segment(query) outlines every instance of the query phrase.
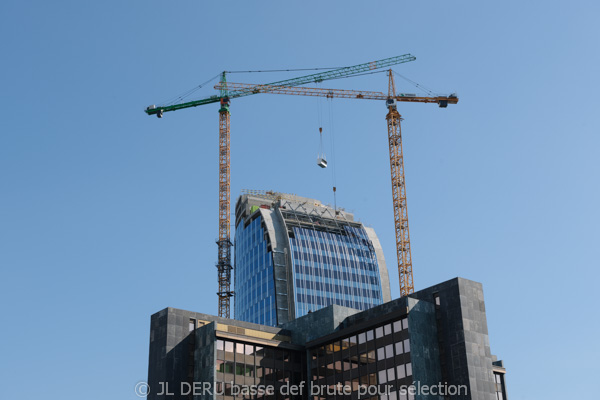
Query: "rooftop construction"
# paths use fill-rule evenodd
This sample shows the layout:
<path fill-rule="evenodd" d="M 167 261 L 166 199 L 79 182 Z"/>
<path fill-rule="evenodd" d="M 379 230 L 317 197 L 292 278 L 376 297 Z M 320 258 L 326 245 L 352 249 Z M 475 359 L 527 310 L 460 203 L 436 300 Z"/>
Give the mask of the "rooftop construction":
<path fill-rule="evenodd" d="M 238 198 L 236 205 L 235 266 L 235 319 L 274 326 L 279 326 L 309 313 L 333 304 L 364 310 L 391 300 L 389 279 L 383 251 L 374 230 L 354 220 L 353 214 L 324 205 L 318 200 L 293 195 L 271 192 L 249 191 Z"/>

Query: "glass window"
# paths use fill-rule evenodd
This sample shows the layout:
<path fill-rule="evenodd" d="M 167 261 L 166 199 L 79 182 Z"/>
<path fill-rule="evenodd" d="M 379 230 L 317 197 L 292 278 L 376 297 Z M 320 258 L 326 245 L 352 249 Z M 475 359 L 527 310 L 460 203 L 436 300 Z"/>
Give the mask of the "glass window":
<path fill-rule="evenodd" d="M 225 361 L 224 366 L 224 373 L 233 373 L 234 371 L 234 365 L 232 361 Z"/>
<path fill-rule="evenodd" d="M 391 324 L 388 324 L 384 326 L 384 334 L 387 335 L 388 335 L 392 333 L 392 329 Z"/>
<path fill-rule="evenodd" d="M 396 343 L 395 344 L 396 354 L 399 355 L 399 354 L 403 354 L 403 346 L 401 341 Z"/>
<path fill-rule="evenodd" d="M 223 343 L 225 343 L 225 351 L 228 352 L 233 352 L 233 343 L 228 341 L 227 341 Z"/>
<path fill-rule="evenodd" d="M 387 369 L 388 381 L 392 381 L 395 380 L 395 370 L 392 366 L 392 368 Z"/>
<path fill-rule="evenodd" d="M 236 363 L 235 374 L 239 376 L 243 376 L 244 374 L 244 365 L 238 363 L 237 365 Z"/>
<path fill-rule="evenodd" d="M 376 338 L 380 338 L 383 337 L 383 327 L 378 327 L 377 329 L 376 327 L 375 334 Z"/>
<path fill-rule="evenodd" d="M 403 329 L 408 329 L 408 320 L 407 318 L 403 318 L 402 321 Z"/>
<path fill-rule="evenodd" d="M 383 347 L 377 349 L 377 360 L 384 360 L 385 358 L 385 351 Z"/>
<path fill-rule="evenodd" d="M 240 343 L 236 343 L 236 353 L 240 354 L 244 354 L 244 344 Z"/>
<path fill-rule="evenodd" d="M 366 332 L 367 340 L 368 341 L 370 341 L 374 339 L 374 335 L 372 330 L 370 330 Z"/>
<path fill-rule="evenodd" d="M 224 344 L 223 340 L 219 340 L 221 339 L 217 340 L 217 350 L 224 350 Z"/>
<path fill-rule="evenodd" d="M 397 375 L 398 379 L 401 379 L 405 377 L 406 376 L 405 371 L 405 367 L 402 363 L 402 365 L 398 365 L 396 368 L 397 372 Z"/>
<path fill-rule="evenodd" d="M 406 366 L 406 374 L 407 376 L 411 376 L 412 374 L 412 367 L 411 363 L 407 363 Z"/>
<path fill-rule="evenodd" d="M 368 351 L 367 352 L 367 357 L 368 363 L 372 363 L 376 361 L 375 356 L 375 352 L 374 350 L 370 350 Z"/>
<path fill-rule="evenodd" d="M 386 358 L 390 358 L 394 356 L 393 347 L 393 345 L 392 344 L 385 346 L 386 351 L 385 349 L 386 354 Z"/>
<path fill-rule="evenodd" d="M 366 334 L 364 333 L 360 333 L 358 336 L 358 343 L 361 344 L 365 343 L 366 341 Z"/>
<path fill-rule="evenodd" d="M 357 345 L 357 337 L 355 336 L 352 336 L 349 338 L 349 342 L 351 349 L 352 347 Z"/>
<path fill-rule="evenodd" d="M 400 332 L 402 329 L 402 325 L 401 320 L 398 320 L 393 323 L 394 332 Z"/>
<path fill-rule="evenodd" d="M 383 370 L 378 372 L 379 384 L 383 384 L 387 382 L 387 379 L 386 370 Z"/>

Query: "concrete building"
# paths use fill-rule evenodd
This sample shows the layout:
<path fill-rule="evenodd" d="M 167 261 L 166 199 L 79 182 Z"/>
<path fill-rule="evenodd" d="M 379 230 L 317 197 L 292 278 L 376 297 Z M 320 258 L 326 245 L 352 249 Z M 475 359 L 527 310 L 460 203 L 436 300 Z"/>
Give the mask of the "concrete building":
<path fill-rule="evenodd" d="M 309 313 L 334 304 L 360 310 L 365 310 L 391 300 L 388 273 L 382 249 L 374 230 L 354 220 L 354 215 L 341 209 L 335 210 L 317 200 L 286 194 L 270 192 L 255 192 L 241 195 L 236 203 L 235 236 L 235 319 L 272 326 L 279 326 Z"/>
<path fill-rule="evenodd" d="M 482 284 L 460 278 L 456 278 L 364 311 L 332 305 L 289 322 L 279 328 L 238 321 L 182 310 L 167 308 L 153 315 L 151 321 L 149 372 L 150 400 L 166 399 L 225 400 L 257 399 L 368 400 L 448 399 L 506 400 L 503 365 L 490 352 Z M 165 386 L 171 395 L 164 394 Z"/>

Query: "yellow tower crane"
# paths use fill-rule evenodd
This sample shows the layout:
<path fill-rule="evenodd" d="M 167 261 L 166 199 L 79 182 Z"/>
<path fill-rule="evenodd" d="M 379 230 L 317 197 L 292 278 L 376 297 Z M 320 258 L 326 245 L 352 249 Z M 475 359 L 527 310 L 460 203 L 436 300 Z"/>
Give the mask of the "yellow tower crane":
<path fill-rule="evenodd" d="M 396 102 L 438 103 L 439 107 L 445 108 L 449 104 L 458 104 L 458 97 L 454 94 L 447 96 L 424 97 L 408 94 L 397 94 L 393 77 L 392 70 L 389 70 L 388 95 L 381 92 L 283 86 L 279 85 L 260 85 L 242 83 L 222 82 L 214 87 L 215 89 L 240 90 L 249 91 L 254 94 L 263 93 L 309 96 L 332 98 L 363 99 L 374 100 L 385 100 L 388 111 L 386 118 L 387 122 L 393 203 L 400 289 L 400 296 L 405 296 L 414 292 L 414 287 L 406 195 L 402 140 L 400 123 L 402 119 L 397 109 Z"/>
<path fill-rule="evenodd" d="M 232 245 L 230 237 L 230 118 L 229 105 L 231 99 L 256 94 L 252 91 L 243 89 L 235 91 L 229 91 L 226 81 L 226 72 L 222 72 L 221 77 L 221 90 L 220 95 L 192 101 L 166 105 L 151 105 L 144 110 L 147 115 L 155 115 L 159 118 L 163 117 L 164 113 L 216 103 L 220 103 L 219 116 L 219 236 L 217 241 L 218 249 L 218 260 L 217 264 L 219 288 L 217 294 L 219 303 L 218 316 L 230 318 L 230 298 L 235 295 L 231 288 L 231 249 Z M 271 83 L 274 85 L 291 87 L 304 84 L 321 82 L 325 80 L 343 78 L 403 63 L 414 61 L 416 58 L 410 54 L 406 54 L 398 56 L 346 67 L 331 69 L 327 71 Z"/>

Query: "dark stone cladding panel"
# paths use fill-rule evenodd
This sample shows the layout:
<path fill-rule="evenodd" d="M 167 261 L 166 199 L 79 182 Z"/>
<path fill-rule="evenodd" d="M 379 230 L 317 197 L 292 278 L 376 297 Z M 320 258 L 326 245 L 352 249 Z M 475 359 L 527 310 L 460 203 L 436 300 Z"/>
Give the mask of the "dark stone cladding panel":
<path fill-rule="evenodd" d="M 200 359 L 195 357 L 201 343 L 212 345 L 214 350 L 214 338 L 215 322 L 242 328 L 277 334 L 290 335 L 287 331 L 283 329 L 223 318 L 169 307 L 151 315 L 151 325 L 149 358 L 148 381 L 150 392 L 146 399 L 151 400 L 166 399 L 177 400 L 181 397 L 177 395 L 181 386 L 181 381 L 185 382 L 188 378 L 188 367 L 190 363 L 196 362 L 194 370 L 199 375 L 199 367 L 195 360 L 200 360 L 204 357 L 208 360 L 210 349 L 200 351 Z M 190 336 L 189 325 L 189 319 L 201 320 L 213 322 L 195 330 L 195 337 Z M 165 382 L 176 395 L 166 397 L 157 395 L 161 388 L 160 382 Z M 190 341 L 196 339 L 194 346 L 195 350 L 190 353 Z M 209 341 L 209 334 L 212 325 L 212 337 Z M 214 364 L 214 355 L 209 362 Z M 202 343 L 197 340 L 208 340 Z M 190 356 L 196 359 L 190 360 Z"/>
<path fill-rule="evenodd" d="M 333 305 L 321 309 L 289 322 L 282 327 L 291 332 L 292 342 L 299 345 L 304 345 L 313 340 L 327 336 L 339 330 L 343 325 L 343 321 L 353 314 L 360 312 L 354 309 Z"/>
<path fill-rule="evenodd" d="M 195 357 L 196 367 L 194 371 L 194 382 L 203 383 L 210 383 L 211 387 L 211 390 L 215 388 L 215 375 L 216 345 L 216 322 L 211 323 L 199 328 L 195 330 L 196 338 L 196 342 Z M 201 395 L 194 396 L 194 400 L 211 400 L 214 398 L 205 394 L 200 390 Z"/>
<path fill-rule="evenodd" d="M 435 306 L 430 302 L 408 298 L 407 302 L 409 307 L 408 320 L 408 324 L 412 370 L 414 380 L 421 385 L 435 386 L 443 382 L 442 378 L 440 362 L 440 357 L 438 349 L 438 335 L 436 327 L 436 323 Z M 442 396 L 422 395 L 416 398 L 424 400 L 442 400 Z"/>
<path fill-rule="evenodd" d="M 468 389 L 467 396 L 453 396 L 456 400 L 470 399 L 493 400 L 495 395 L 492 367 L 492 358 L 489 343 L 482 284 L 461 278 L 455 278 L 450 280 L 414 293 L 410 297 L 433 302 L 435 293 L 439 296 L 440 304 L 437 311 L 440 322 L 440 348 L 442 355 L 441 364 L 450 385 L 466 385 Z"/>

